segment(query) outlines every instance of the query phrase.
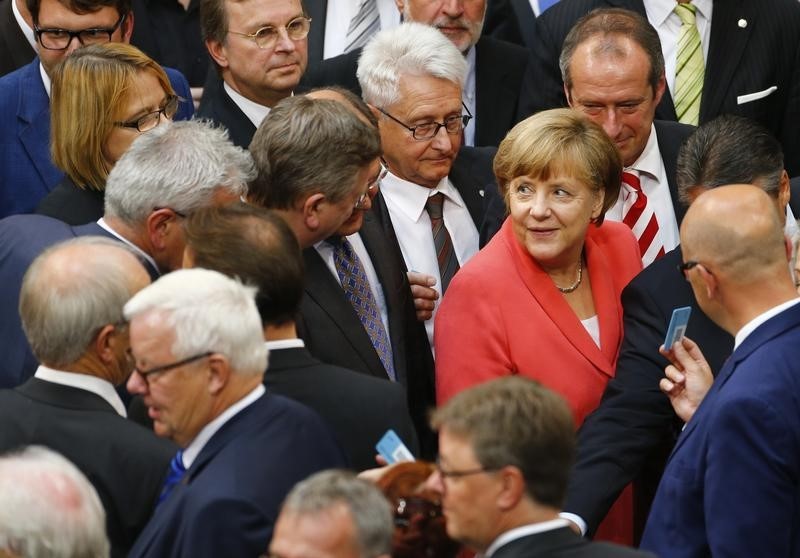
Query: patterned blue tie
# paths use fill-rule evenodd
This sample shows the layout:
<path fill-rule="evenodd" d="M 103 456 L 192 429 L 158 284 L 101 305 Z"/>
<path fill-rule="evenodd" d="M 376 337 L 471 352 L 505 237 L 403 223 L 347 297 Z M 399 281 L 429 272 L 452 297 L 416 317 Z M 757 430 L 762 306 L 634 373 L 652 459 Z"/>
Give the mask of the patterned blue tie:
<path fill-rule="evenodd" d="M 182 479 L 186 471 L 182 458 L 184 452 L 180 449 L 170 462 L 169 469 L 156 505 L 159 506 L 169 495 L 173 489 Z"/>
<path fill-rule="evenodd" d="M 388 375 L 392 380 L 396 379 L 393 363 L 392 347 L 382 321 L 378 307 L 363 266 L 348 240 L 342 237 L 331 237 L 328 241 L 334 248 L 334 261 L 336 270 L 346 297 L 353 307 L 368 335 Z"/>

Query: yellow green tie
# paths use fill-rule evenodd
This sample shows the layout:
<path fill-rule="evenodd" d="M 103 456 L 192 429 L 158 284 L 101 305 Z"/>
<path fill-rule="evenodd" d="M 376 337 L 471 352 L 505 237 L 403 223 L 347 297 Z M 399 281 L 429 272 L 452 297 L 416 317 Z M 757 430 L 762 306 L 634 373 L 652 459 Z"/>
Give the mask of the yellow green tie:
<path fill-rule="evenodd" d="M 690 3 L 678 3 L 674 11 L 682 21 L 678 42 L 674 103 L 679 122 L 695 125 L 699 124 L 699 118 L 704 76 L 704 64 L 703 53 L 695 16 L 696 7 Z"/>

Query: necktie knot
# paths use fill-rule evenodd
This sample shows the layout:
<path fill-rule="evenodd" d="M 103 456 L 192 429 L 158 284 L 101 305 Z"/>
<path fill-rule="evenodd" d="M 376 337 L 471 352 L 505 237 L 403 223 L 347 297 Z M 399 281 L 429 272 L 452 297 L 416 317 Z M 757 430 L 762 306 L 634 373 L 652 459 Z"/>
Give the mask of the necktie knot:
<path fill-rule="evenodd" d="M 696 6 L 690 3 L 678 3 L 674 9 L 674 11 L 681 20 L 682 24 L 687 25 L 695 25 L 696 21 Z"/>
<path fill-rule="evenodd" d="M 432 220 L 441 220 L 443 217 L 443 211 L 444 195 L 440 191 L 427 198 L 425 208 Z"/>
<path fill-rule="evenodd" d="M 641 184 L 639 177 L 635 174 L 627 171 L 623 171 L 622 176 L 622 182 L 638 193 L 642 191 Z"/>
<path fill-rule="evenodd" d="M 180 483 L 186 473 L 186 469 L 182 458 L 183 454 L 183 450 L 179 450 L 170 462 L 168 471 L 164 481 L 162 489 L 157 504 L 160 505 L 169 495 L 176 485 Z"/>

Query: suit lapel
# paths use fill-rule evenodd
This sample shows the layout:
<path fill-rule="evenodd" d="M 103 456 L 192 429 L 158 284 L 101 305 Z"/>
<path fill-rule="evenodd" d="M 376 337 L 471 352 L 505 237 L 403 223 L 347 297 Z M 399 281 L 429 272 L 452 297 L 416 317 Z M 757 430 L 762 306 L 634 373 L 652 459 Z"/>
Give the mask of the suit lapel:
<path fill-rule="evenodd" d="M 450 181 L 459 192 L 473 220 L 477 229 L 480 229 L 483 218 L 483 198 L 480 194 L 485 185 L 481 185 L 476 183 L 469 168 L 469 163 L 467 159 L 457 155 L 449 175 Z"/>
<path fill-rule="evenodd" d="M 50 122 L 49 99 L 40 74 L 39 59 L 35 58 L 29 65 L 24 68 L 20 83 L 19 102 L 17 115 L 18 121 L 18 132 L 19 138 L 43 183 L 45 187 L 43 193 L 47 192 L 50 187 L 54 186 L 63 174 L 52 164 L 49 152 L 50 130 Z"/>
<path fill-rule="evenodd" d="M 654 123 L 659 149 L 666 173 L 669 187 L 670 195 L 675 213 L 677 223 L 680 225 L 687 209 L 680 200 L 678 188 L 675 176 L 675 170 L 677 166 L 677 156 L 681 143 L 680 139 L 672 136 L 665 125 L 657 120 Z"/>
<path fill-rule="evenodd" d="M 121 240 L 102 227 L 96 222 L 92 222 L 87 224 L 73 227 L 71 227 L 73 236 L 77 237 L 84 236 L 102 236 L 121 243 Z M 151 281 L 157 280 L 161 274 L 159 270 L 153 266 L 151 262 L 137 253 L 134 254 L 147 271 Z"/>
<path fill-rule="evenodd" d="M 751 32 L 756 26 L 759 8 L 757 2 L 738 0 L 716 0 L 714 4 L 711 26 L 710 42 L 706 64 L 700 115 L 700 122 L 709 120 L 711 116 L 722 112 L 722 106 L 735 73 L 741 71 L 739 62 L 746 50 Z M 738 23 L 741 18 L 748 24 L 742 28 Z"/>
<path fill-rule="evenodd" d="M 324 52 L 324 40 L 326 23 L 327 7 L 327 0 L 315 0 L 308 2 L 304 2 L 304 6 L 307 12 L 308 17 L 312 19 L 311 27 L 308 39 L 308 60 L 310 65 L 315 65 L 323 60 Z"/>
<path fill-rule="evenodd" d="M 601 348 L 598 347 L 576 315 L 545 271 L 538 266 L 525 249 L 514 237 L 510 220 L 506 220 L 500 233 L 511 252 L 516 269 L 527 289 L 567 340 L 602 373 L 610 377 L 614 375 L 614 360 L 620 341 L 621 318 L 616 303 L 612 281 L 612 272 L 592 239 L 587 237 L 585 244 L 585 254 L 587 262 L 587 270 L 591 278 L 592 294 L 599 322 L 601 341 Z"/>
<path fill-rule="evenodd" d="M 475 81 L 476 85 L 476 131 L 475 135 L 476 145 L 485 145 L 489 144 L 488 138 L 503 137 L 507 131 L 504 124 L 513 121 L 516 108 L 519 91 L 514 91 L 506 85 L 506 76 L 511 70 L 503 60 L 498 60 L 493 46 L 492 39 L 483 36 L 476 45 Z"/>

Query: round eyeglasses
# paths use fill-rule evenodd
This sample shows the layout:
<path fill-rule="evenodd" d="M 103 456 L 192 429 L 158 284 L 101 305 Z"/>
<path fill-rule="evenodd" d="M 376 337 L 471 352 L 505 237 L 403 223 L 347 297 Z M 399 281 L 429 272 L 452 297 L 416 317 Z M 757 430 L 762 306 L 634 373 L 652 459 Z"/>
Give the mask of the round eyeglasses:
<path fill-rule="evenodd" d="M 284 26 L 277 27 L 268 25 L 261 28 L 252 33 L 246 33 L 229 30 L 229 33 L 247 38 L 254 41 L 260 49 L 271 49 L 276 45 L 280 35 L 280 30 L 284 29 L 289 39 L 295 41 L 301 40 L 306 38 L 310 29 L 311 19 L 301 16 L 292 20 Z"/>
<path fill-rule="evenodd" d="M 173 95 L 168 97 L 163 106 L 157 110 L 146 114 L 134 120 L 122 122 L 115 122 L 114 124 L 119 127 L 136 129 L 140 132 L 145 132 L 157 127 L 160 122 L 161 115 L 170 120 L 174 117 L 177 112 L 179 102 L 179 98 Z"/>

